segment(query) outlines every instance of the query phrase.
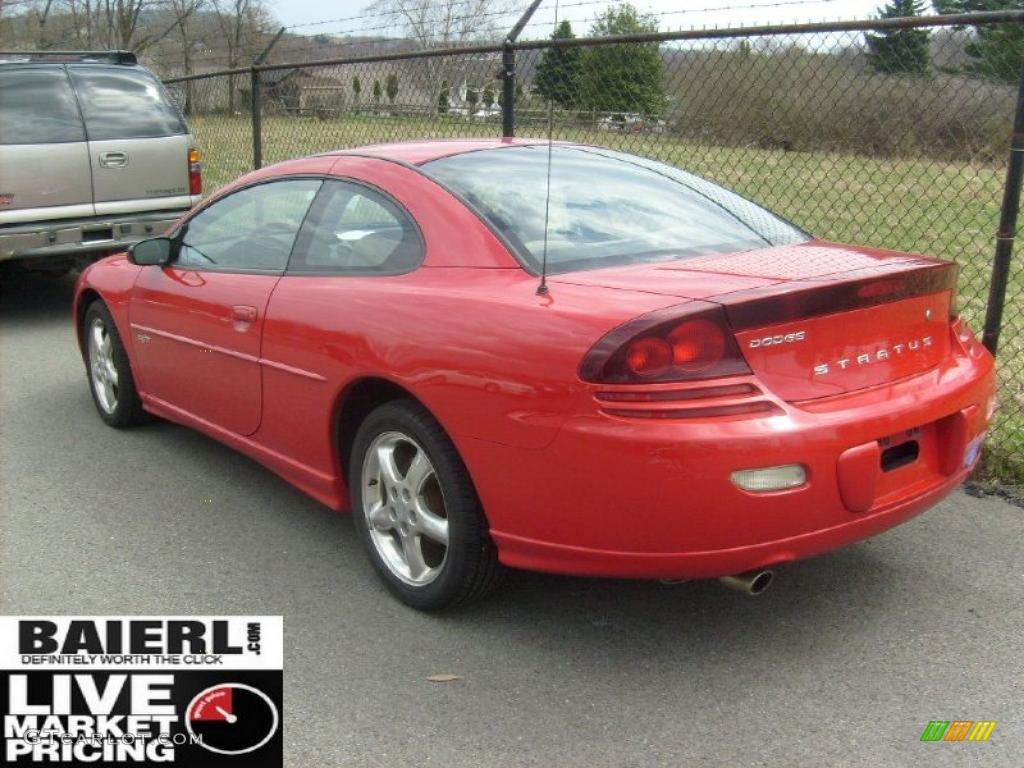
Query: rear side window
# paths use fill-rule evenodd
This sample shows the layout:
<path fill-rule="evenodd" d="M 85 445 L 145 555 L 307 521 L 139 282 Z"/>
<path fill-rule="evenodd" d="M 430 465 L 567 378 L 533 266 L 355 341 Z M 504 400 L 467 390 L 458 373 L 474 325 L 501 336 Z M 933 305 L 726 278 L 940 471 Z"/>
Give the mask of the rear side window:
<path fill-rule="evenodd" d="M 288 273 L 304 273 L 363 275 L 394 275 L 414 270 L 424 258 L 424 246 L 418 229 L 408 214 L 389 198 L 361 184 L 332 180 L 326 181 L 300 232 L 288 266 Z"/>
<path fill-rule="evenodd" d="M 77 91 L 88 134 L 90 140 L 151 138 L 185 134 L 187 129 L 180 115 L 161 84 L 148 72 L 134 69 L 70 67 L 70 72 Z"/>
<path fill-rule="evenodd" d="M 14 67 L 0 71 L 0 145 L 81 142 L 85 137 L 74 95 L 63 68 L 35 69 Z"/>

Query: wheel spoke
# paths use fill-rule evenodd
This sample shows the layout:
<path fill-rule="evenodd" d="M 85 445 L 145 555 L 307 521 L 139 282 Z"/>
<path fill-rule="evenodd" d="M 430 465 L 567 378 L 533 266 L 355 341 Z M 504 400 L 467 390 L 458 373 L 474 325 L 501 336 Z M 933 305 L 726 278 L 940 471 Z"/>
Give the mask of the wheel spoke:
<path fill-rule="evenodd" d="M 118 376 L 116 367 L 110 358 L 104 360 L 104 367 L 107 381 L 115 385 L 118 381 Z"/>
<path fill-rule="evenodd" d="M 402 537 L 402 542 L 403 550 L 410 578 L 415 580 L 420 578 L 427 572 L 428 568 L 423 555 L 419 536 L 411 533 Z"/>
<path fill-rule="evenodd" d="M 421 533 L 436 542 L 447 546 L 449 539 L 449 529 L 448 520 L 437 515 L 429 509 L 422 499 L 417 499 L 415 507 L 417 518 L 417 525 Z"/>
<path fill-rule="evenodd" d="M 92 340 L 97 351 L 101 350 L 102 344 L 102 324 L 98 322 L 93 322 L 91 329 Z"/>
<path fill-rule="evenodd" d="M 387 485 L 388 489 L 402 485 L 403 481 L 395 461 L 394 449 L 395 447 L 393 443 L 384 443 L 378 447 L 377 452 L 378 464 L 383 482 Z"/>
<path fill-rule="evenodd" d="M 416 454 L 411 463 L 404 479 L 405 486 L 413 496 L 417 495 L 420 491 L 425 480 L 433 474 L 433 467 L 423 451 L 419 450 Z"/>

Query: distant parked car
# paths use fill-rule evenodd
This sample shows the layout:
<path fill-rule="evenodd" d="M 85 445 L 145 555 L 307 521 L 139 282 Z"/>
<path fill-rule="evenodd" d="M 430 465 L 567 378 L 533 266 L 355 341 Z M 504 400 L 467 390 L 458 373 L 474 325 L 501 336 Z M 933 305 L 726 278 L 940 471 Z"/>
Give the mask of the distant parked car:
<path fill-rule="evenodd" d="M 418 608 L 435 609 L 482 597 L 496 582 L 502 566 L 580 575 L 671 579 L 717 577 L 752 594 L 767 588 L 773 567 L 870 537 L 924 511 L 951 492 L 975 468 L 995 404 L 993 359 L 956 314 L 956 265 L 927 257 L 820 241 L 751 202 L 682 170 L 632 155 L 581 145 L 493 139 L 380 145 L 295 160 L 248 174 L 193 211 L 170 233 L 88 267 L 78 281 L 74 318 L 96 408 L 107 425 L 127 428 L 150 413 L 185 424 L 246 453 L 335 510 L 350 510 L 375 567 L 397 597 Z M 198 491 L 205 479 L 178 465 L 166 467 Z"/>
<path fill-rule="evenodd" d="M 0 56 L 0 261 L 19 260 L 34 268 L 64 270 L 79 261 L 122 249 L 137 241 L 162 233 L 201 197 L 201 175 L 198 152 L 185 121 L 158 80 L 127 51 L 69 55 L 25 54 Z"/>

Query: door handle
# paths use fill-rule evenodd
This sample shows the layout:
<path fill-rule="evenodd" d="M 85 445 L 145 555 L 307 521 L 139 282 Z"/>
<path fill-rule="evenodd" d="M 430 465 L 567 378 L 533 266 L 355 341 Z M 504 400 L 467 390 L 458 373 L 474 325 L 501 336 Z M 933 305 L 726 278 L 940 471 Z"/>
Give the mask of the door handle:
<path fill-rule="evenodd" d="M 99 154 L 99 163 L 102 168 L 122 168 L 127 166 L 129 158 L 126 152 L 120 151 L 108 151 Z"/>
<path fill-rule="evenodd" d="M 236 305 L 232 307 L 232 315 L 234 320 L 246 323 L 251 323 L 256 321 L 257 317 L 257 310 L 255 307 L 246 305 Z"/>

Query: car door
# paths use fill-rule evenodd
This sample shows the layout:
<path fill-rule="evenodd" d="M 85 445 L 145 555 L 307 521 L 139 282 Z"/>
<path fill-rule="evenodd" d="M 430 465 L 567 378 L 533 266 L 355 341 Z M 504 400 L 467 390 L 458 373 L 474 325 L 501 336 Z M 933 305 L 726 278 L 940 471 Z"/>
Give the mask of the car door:
<path fill-rule="evenodd" d="M 63 66 L 38 66 L 14 64 L 0 67 L 0 225 L 71 218 L 86 218 L 94 215 L 91 175 L 86 138 L 73 91 Z"/>
<path fill-rule="evenodd" d="M 264 182 L 236 190 L 197 212 L 174 236 L 173 260 L 168 265 L 144 267 L 136 282 L 129 309 L 134 354 L 143 394 L 235 434 L 250 435 L 259 428 L 261 415 L 261 336 L 268 300 L 284 270 L 302 221 L 322 182 L 314 178 L 291 178 Z"/>

